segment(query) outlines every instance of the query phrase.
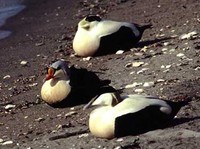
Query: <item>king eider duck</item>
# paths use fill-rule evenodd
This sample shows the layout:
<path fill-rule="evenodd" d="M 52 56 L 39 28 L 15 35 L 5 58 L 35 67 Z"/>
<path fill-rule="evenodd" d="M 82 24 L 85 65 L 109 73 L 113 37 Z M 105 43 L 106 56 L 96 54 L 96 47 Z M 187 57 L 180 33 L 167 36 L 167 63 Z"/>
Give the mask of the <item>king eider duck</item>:
<path fill-rule="evenodd" d="M 44 80 L 44 84 L 42 85 L 41 92 L 41 96 L 43 100 L 47 103 L 51 105 L 57 103 L 58 103 L 65 99 L 69 94 L 71 90 L 70 81 L 70 73 L 68 65 L 66 61 L 62 60 L 58 60 L 49 66 L 48 70 L 48 74 L 46 76 Z"/>
<path fill-rule="evenodd" d="M 86 69 L 80 68 L 76 68 L 73 66 L 68 66 L 67 62 L 63 60 L 58 60 L 52 64 L 48 67 L 48 71 L 41 89 L 41 96 L 44 101 L 50 105 L 54 107 L 66 107 L 73 106 L 87 103 L 91 100 L 90 99 L 104 92 L 111 92 L 115 91 L 115 89 L 109 86 L 110 80 L 100 80 L 97 75 L 93 72 Z"/>
<path fill-rule="evenodd" d="M 115 137 L 120 137 L 128 135 L 135 135 L 146 132 L 150 130 L 158 128 L 164 125 L 172 120 L 180 109 L 180 108 L 188 103 L 187 101 L 177 102 L 167 101 L 156 98 L 136 94 L 123 96 L 117 95 L 113 93 L 106 93 L 101 95 L 95 100 L 93 100 L 87 104 L 84 108 L 85 109 L 91 106 L 97 107 L 91 113 L 89 119 L 89 128 L 91 132 L 94 136 L 102 138 L 111 139 Z"/>
<path fill-rule="evenodd" d="M 73 48 L 77 55 L 85 57 L 90 56 L 107 54 L 115 52 L 118 50 L 127 50 L 134 46 L 140 40 L 145 29 L 152 27 L 149 25 L 140 26 L 140 25 L 127 22 L 121 22 L 109 20 L 104 20 L 102 19 L 98 16 L 93 15 L 89 15 L 83 19 L 78 23 L 78 29 L 75 35 L 73 42 Z"/>

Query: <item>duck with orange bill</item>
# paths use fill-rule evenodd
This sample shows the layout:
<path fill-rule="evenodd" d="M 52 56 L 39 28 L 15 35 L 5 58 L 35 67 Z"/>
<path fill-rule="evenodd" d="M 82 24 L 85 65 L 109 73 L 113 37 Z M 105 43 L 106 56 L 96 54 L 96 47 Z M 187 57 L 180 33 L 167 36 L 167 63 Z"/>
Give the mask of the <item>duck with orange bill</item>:
<path fill-rule="evenodd" d="M 65 99 L 69 94 L 71 90 L 70 81 L 70 71 L 67 62 L 63 60 L 59 60 L 50 65 L 48 69 L 48 73 L 44 79 L 44 84 L 42 85 L 41 92 L 41 96 L 43 100 L 47 103 L 51 105 L 52 104 L 58 103 Z"/>

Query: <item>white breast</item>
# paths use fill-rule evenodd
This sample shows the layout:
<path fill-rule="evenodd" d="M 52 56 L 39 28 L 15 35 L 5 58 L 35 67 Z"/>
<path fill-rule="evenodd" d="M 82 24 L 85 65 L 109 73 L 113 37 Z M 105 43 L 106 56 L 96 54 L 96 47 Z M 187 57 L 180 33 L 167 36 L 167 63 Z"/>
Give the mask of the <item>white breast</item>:
<path fill-rule="evenodd" d="M 100 42 L 100 39 L 96 35 L 91 32 L 84 29 L 80 27 L 79 27 L 74 38 L 73 43 L 73 48 L 76 53 L 80 56 L 90 56 L 94 55 L 94 53 L 98 50 Z"/>
<path fill-rule="evenodd" d="M 41 91 L 41 95 L 43 100 L 50 104 L 51 104 L 62 101 L 64 99 L 67 97 L 71 90 L 71 88 L 69 84 L 69 81 L 63 80 L 49 79 L 51 80 L 46 81 L 43 85 Z"/>

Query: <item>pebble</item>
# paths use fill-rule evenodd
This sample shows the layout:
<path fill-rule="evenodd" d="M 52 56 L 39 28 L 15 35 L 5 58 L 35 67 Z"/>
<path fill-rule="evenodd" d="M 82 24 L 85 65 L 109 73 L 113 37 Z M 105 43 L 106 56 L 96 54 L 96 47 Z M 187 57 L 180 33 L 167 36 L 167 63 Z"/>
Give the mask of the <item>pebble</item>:
<path fill-rule="evenodd" d="M 9 104 L 5 106 L 5 109 L 8 110 L 16 107 L 16 105 Z"/>
<path fill-rule="evenodd" d="M 124 50 L 119 50 L 115 53 L 118 54 L 123 54 L 124 52 Z"/>
<path fill-rule="evenodd" d="M 140 88 L 136 89 L 135 88 L 134 92 L 139 93 L 145 92 L 144 91 L 144 90 Z"/>
<path fill-rule="evenodd" d="M 124 139 L 122 138 L 120 138 L 115 141 L 120 142 L 124 141 Z"/>
<path fill-rule="evenodd" d="M 149 69 L 150 68 L 143 68 L 136 73 L 139 74 L 140 74 Z"/>
<path fill-rule="evenodd" d="M 173 48 L 169 50 L 171 51 L 169 52 L 174 52 L 175 50 L 175 48 Z"/>
<path fill-rule="evenodd" d="M 171 65 L 167 65 L 165 66 L 167 69 L 171 67 Z"/>
<path fill-rule="evenodd" d="M 167 42 L 164 42 L 163 45 L 165 46 L 167 46 L 171 43 Z"/>
<path fill-rule="evenodd" d="M 163 52 L 169 50 L 167 48 L 163 48 L 162 50 Z"/>
<path fill-rule="evenodd" d="M 20 62 L 21 65 L 25 66 L 29 63 L 28 62 L 23 60 L 23 61 Z"/>
<path fill-rule="evenodd" d="M 200 66 L 199 66 L 194 69 L 195 70 L 200 70 Z"/>
<path fill-rule="evenodd" d="M 38 85 L 38 83 L 33 83 L 28 85 L 31 87 L 33 87 Z"/>
<path fill-rule="evenodd" d="M 4 79 L 8 79 L 12 76 L 9 75 L 7 75 L 2 78 Z"/>
<path fill-rule="evenodd" d="M 182 53 L 180 53 L 175 56 L 180 57 L 186 56 Z"/>
<path fill-rule="evenodd" d="M 143 87 L 149 87 L 154 86 L 155 83 L 153 81 L 151 82 L 145 82 L 143 85 Z"/>
<path fill-rule="evenodd" d="M 83 58 L 83 61 L 87 61 L 91 60 L 91 57 L 87 57 Z"/>
<path fill-rule="evenodd" d="M 65 117 L 68 117 L 72 115 L 77 114 L 77 112 L 75 111 L 71 111 L 67 113 L 66 112 Z"/>
<path fill-rule="evenodd" d="M 45 119 L 40 117 L 36 119 L 35 120 L 35 121 L 40 122 L 44 120 Z"/>
<path fill-rule="evenodd" d="M 181 35 L 180 38 L 181 40 L 190 39 L 199 33 L 196 32 L 198 31 L 192 31 L 192 32 L 185 34 Z"/>
<path fill-rule="evenodd" d="M 126 88 L 131 88 L 136 87 L 142 85 L 142 83 L 134 82 L 134 83 L 126 85 L 125 88 L 128 89 Z"/>
<path fill-rule="evenodd" d="M 133 54 L 136 56 L 141 56 L 145 55 L 141 52 L 137 52 Z"/>
<path fill-rule="evenodd" d="M 0 138 L 0 142 L 1 144 L 4 140 Z"/>
<path fill-rule="evenodd" d="M 143 62 L 133 62 L 132 65 L 134 67 L 139 67 L 143 65 L 145 63 Z"/>
<path fill-rule="evenodd" d="M 156 82 L 158 83 L 166 81 L 163 79 L 158 79 Z"/>
<path fill-rule="evenodd" d="M 79 138 L 88 137 L 90 135 L 87 133 L 83 133 L 85 134 L 82 134 L 78 136 Z"/>
<path fill-rule="evenodd" d="M 162 70 L 164 68 L 166 67 L 163 65 L 161 65 Z"/>
<path fill-rule="evenodd" d="M 42 42 L 38 43 L 35 43 L 35 46 L 41 46 L 45 44 Z"/>
<path fill-rule="evenodd" d="M 9 140 L 11 141 L 6 141 L 2 143 L 2 145 L 6 145 L 13 144 L 13 141 Z"/>
<path fill-rule="evenodd" d="M 147 46 L 144 46 L 140 51 L 142 52 L 146 52 L 147 50 Z"/>

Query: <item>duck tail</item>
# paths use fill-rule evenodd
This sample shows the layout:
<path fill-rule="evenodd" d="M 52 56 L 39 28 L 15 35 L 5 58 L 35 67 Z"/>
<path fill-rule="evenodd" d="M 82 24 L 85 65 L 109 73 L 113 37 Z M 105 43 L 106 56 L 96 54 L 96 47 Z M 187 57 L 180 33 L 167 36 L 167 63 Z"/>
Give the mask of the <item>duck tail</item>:
<path fill-rule="evenodd" d="M 172 112 L 171 115 L 174 116 L 176 115 L 181 108 L 187 105 L 188 105 L 191 100 L 192 99 L 185 99 L 187 100 L 175 102 L 171 101 L 166 101 L 171 107 L 172 108 Z"/>
<path fill-rule="evenodd" d="M 142 34 L 144 32 L 144 30 L 152 28 L 152 24 L 150 23 L 145 25 L 141 25 L 135 24 L 135 25 Z"/>

